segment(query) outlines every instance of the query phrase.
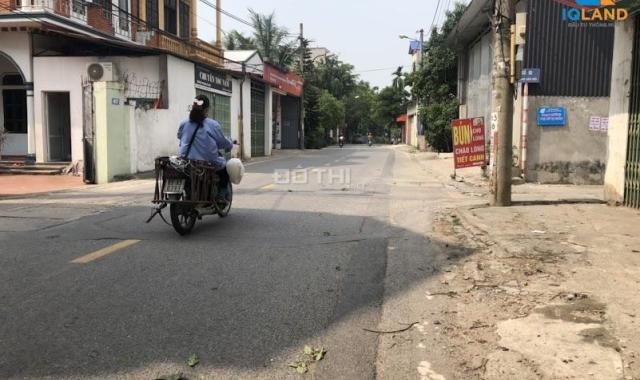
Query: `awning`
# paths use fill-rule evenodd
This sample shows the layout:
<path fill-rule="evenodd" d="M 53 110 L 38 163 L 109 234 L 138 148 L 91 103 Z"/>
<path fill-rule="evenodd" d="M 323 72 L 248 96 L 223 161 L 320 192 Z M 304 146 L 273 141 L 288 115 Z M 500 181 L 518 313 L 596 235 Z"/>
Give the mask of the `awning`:
<path fill-rule="evenodd" d="M 400 116 L 396 119 L 396 123 L 400 124 L 408 122 L 407 121 L 407 115 L 405 114 Z"/>

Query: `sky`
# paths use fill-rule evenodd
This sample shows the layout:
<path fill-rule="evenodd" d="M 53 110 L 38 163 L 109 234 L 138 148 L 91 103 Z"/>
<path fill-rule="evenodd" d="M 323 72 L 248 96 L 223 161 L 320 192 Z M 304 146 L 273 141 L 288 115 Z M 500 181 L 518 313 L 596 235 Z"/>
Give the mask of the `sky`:
<path fill-rule="evenodd" d="M 446 8 L 453 9 L 455 0 L 399 0 L 394 1 L 382 0 L 222 0 L 222 9 L 246 20 L 249 19 L 248 7 L 260 13 L 268 13 L 275 12 L 277 24 L 285 27 L 292 33 L 299 33 L 299 23 L 304 23 L 304 36 L 314 41 L 312 46 L 325 47 L 340 57 L 340 59 L 355 66 L 355 71 L 373 86 L 384 87 L 391 84 L 393 71 L 399 66 L 404 66 L 407 71 L 410 67 L 409 40 L 401 40 L 398 36 L 402 33 L 418 40 L 419 34 L 415 32 L 422 28 L 429 31 L 439 1 L 441 2 L 436 20 L 441 24 L 444 17 L 442 10 Z M 199 1 L 198 10 L 198 29 L 200 38 L 209 41 L 215 40 L 215 10 Z M 248 34 L 251 28 L 229 17 L 222 15 L 222 31 L 238 30 Z"/>

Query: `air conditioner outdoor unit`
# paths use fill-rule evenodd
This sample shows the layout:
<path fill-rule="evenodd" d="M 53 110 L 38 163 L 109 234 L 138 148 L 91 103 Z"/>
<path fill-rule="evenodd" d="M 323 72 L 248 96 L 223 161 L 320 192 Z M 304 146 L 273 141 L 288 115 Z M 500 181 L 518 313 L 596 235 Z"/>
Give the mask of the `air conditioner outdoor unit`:
<path fill-rule="evenodd" d="M 87 66 L 87 74 L 90 81 L 116 81 L 117 77 L 116 68 L 114 64 L 110 62 L 101 62 L 97 63 L 92 63 Z"/>

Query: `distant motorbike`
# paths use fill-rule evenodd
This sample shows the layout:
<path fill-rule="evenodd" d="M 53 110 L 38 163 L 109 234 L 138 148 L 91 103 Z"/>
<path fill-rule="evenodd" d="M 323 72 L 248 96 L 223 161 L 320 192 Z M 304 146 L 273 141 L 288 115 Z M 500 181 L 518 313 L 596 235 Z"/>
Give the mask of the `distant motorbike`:
<path fill-rule="evenodd" d="M 177 233 L 181 235 L 188 235 L 194 227 L 197 220 L 201 220 L 204 215 L 217 215 L 224 218 L 230 213 L 233 197 L 233 186 L 229 180 L 227 190 L 227 196 L 222 199 L 218 197 L 220 190 L 219 186 L 220 178 L 216 173 L 216 169 L 207 162 L 187 160 L 176 157 L 158 157 L 155 162 L 155 169 L 156 181 L 154 197 L 152 202 L 157 205 L 153 213 L 147 221 L 148 224 L 157 214 L 168 224 L 161 212 L 168 206 L 170 211 L 171 224 Z"/>
<path fill-rule="evenodd" d="M 373 143 L 372 140 L 369 140 L 368 143 L 369 147 L 372 147 Z"/>
<path fill-rule="evenodd" d="M 343 148 L 344 144 L 344 140 L 345 139 L 341 138 L 339 140 L 339 147 L 342 148 Z"/>

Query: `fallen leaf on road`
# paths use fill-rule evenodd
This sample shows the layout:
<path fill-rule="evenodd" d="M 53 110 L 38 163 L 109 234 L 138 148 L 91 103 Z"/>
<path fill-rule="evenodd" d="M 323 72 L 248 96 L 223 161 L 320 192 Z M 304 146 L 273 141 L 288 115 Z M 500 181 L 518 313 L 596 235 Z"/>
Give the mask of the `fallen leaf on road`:
<path fill-rule="evenodd" d="M 296 370 L 298 373 L 303 374 L 307 372 L 308 371 L 308 367 L 306 362 L 302 361 L 296 361 L 298 362 L 293 362 L 289 364 L 289 368 L 290 367 Z"/>
<path fill-rule="evenodd" d="M 194 367 L 199 364 L 199 359 L 197 355 L 196 354 L 193 354 L 186 360 L 186 364 L 190 367 Z"/>
<path fill-rule="evenodd" d="M 178 374 L 174 374 L 160 377 L 154 380 L 188 380 L 180 373 Z"/>

